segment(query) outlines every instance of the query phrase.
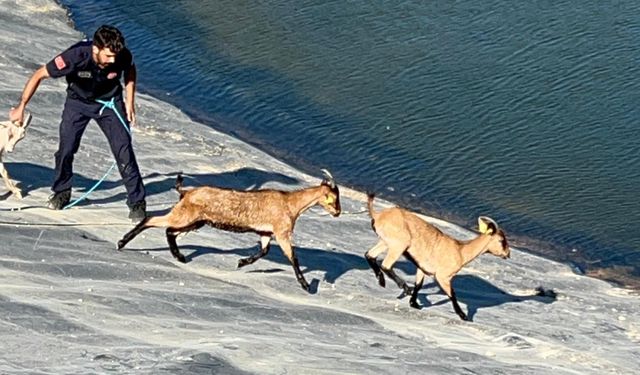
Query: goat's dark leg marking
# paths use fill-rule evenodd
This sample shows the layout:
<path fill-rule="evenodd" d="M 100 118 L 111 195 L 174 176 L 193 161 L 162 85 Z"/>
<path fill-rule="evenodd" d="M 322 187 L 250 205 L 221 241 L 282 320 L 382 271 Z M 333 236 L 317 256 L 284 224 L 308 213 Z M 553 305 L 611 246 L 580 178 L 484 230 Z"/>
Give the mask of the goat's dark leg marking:
<path fill-rule="evenodd" d="M 178 234 L 198 229 L 205 225 L 207 221 L 199 221 L 182 228 L 166 228 L 166 234 L 167 240 L 172 256 L 182 263 L 186 263 L 186 259 L 183 254 L 181 254 L 177 245 L 176 238 Z"/>
<path fill-rule="evenodd" d="M 399 288 L 401 288 L 404 292 L 404 293 L 408 295 L 412 294 L 412 288 L 408 286 L 408 285 L 405 280 L 398 276 L 393 269 L 394 268 L 387 268 L 383 266 L 381 268 L 384 273 L 388 275 L 391 279 L 395 281 Z"/>
<path fill-rule="evenodd" d="M 409 303 L 411 307 L 418 309 L 420 308 L 419 304 L 417 302 L 418 293 L 422 287 L 423 286 L 424 278 L 424 274 L 421 279 L 415 283 L 411 297 Z"/>
<path fill-rule="evenodd" d="M 458 303 L 455 292 L 452 288 L 451 291 L 451 296 L 450 298 L 452 302 L 455 311 L 461 319 L 466 321 L 469 320 L 465 313 L 462 310 Z"/>
<path fill-rule="evenodd" d="M 298 260 L 293 249 L 291 245 L 290 235 L 285 234 L 280 236 L 276 235 L 276 239 L 286 257 L 287 257 L 292 265 L 297 279 L 302 288 L 309 293 L 309 284 L 305 279 L 299 267 Z"/>
<path fill-rule="evenodd" d="M 380 286 L 385 288 L 385 280 L 384 275 L 381 270 L 376 260 L 378 256 L 387 250 L 385 242 L 380 239 L 377 244 L 365 253 L 365 257 L 370 267 L 374 272 Z"/>
<path fill-rule="evenodd" d="M 250 264 L 252 264 L 259 259 L 267 255 L 270 249 L 270 245 L 267 245 L 267 246 L 263 248 L 261 246 L 261 250 L 257 253 L 251 256 L 244 258 L 240 259 L 238 262 L 238 268 L 240 268 Z"/>
<path fill-rule="evenodd" d="M 239 259 L 237 267 L 239 268 L 253 263 L 259 259 L 267 255 L 270 249 L 270 245 L 271 233 L 258 233 L 261 237 L 260 250 L 255 254 L 245 258 Z"/>
<path fill-rule="evenodd" d="M 147 222 L 151 219 L 148 217 L 144 219 L 139 223 L 130 231 L 124 235 L 122 239 L 117 243 L 117 250 L 121 250 L 124 246 L 139 234 L 143 231 L 150 228 L 146 226 Z"/>
<path fill-rule="evenodd" d="M 450 299 L 453 305 L 455 311 L 459 317 L 463 320 L 468 320 L 468 318 L 459 305 L 457 299 L 455 292 L 451 285 L 451 279 L 448 279 L 440 277 L 436 274 L 435 276 L 438 283 Z"/>
<path fill-rule="evenodd" d="M 296 257 L 294 253 L 293 256 L 292 263 L 296 277 L 299 283 L 304 290 L 308 292 L 310 287 L 308 283 L 305 279 L 300 269 L 297 257 Z"/>
<path fill-rule="evenodd" d="M 420 266 L 416 260 L 409 251 L 405 251 L 403 255 L 417 267 L 415 281 L 413 289 L 411 295 L 409 303 L 412 308 L 420 309 L 420 306 L 417 301 L 418 294 L 422 287 L 424 282 L 425 275 L 432 275 L 427 272 Z"/>
<path fill-rule="evenodd" d="M 387 254 L 380 267 L 385 274 L 389 277 L 396 283 L 399 288 L 401 288 L 406 295 L 410 295 L 412 292 L 412 288 L 407 285 L 406 281 L 401 278 L 397 275 L 393 269 L 394 265 L 397 261 L 406 251 L 408 247 L 397 244 L 390 244 Z"/>
<path fill-rule="evenodd" d="M 433 274 L 428 272 L 422 267 L 411 257 L 409 258 L 415 263 L 417 267 L 416 274 L 416 279 L 413 291 L 410 300 L 410 306 L 414 308 L 421 309 L 417 301 L 418 293 L 421 289 L 423 285 L 426 276 L 433 276 Z"/>
<path fill-rule="evenodd" d="M 376 260 L 376 258 L 372 258 L 368 256 L 368 251 L 366 254 L 365 252 L 365 257 L 370 267 L 373 271 L 375 275 L 378 280 L 378 282 L 381 287 L 385 287 L 385 279 L 383 274 Z"/>
<path fill-rule="evenodd" d="M 175 230 L 172 228 L 166 228 L 166 236 L 167 240 L 172 256 L 182 263 L 186 263 L 185 257 L 181 254 L 177 245 L 176 238 L 180 232 Z"/>

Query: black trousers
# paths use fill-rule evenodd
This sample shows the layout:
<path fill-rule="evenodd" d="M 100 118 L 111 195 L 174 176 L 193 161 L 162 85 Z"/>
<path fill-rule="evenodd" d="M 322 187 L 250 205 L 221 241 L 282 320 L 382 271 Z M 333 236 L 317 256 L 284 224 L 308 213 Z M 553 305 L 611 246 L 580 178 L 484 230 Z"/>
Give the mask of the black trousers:
<path fill-rule="evenodd" d="M 97 102 L 86 102 L 67 97 L 62 116 L 59 132 L 59 145 L 55 157 L 55 180 L 52 187 L 53 192 L 59 192 L 71 189 L 72 185 L 74 155 L 79 149 L 81 138 L 90 119 L 95 120 L 107 139 L 118 166 L 119 171 L 128 194 L 127 203 L 130 206 L 145 199 L 145 190 L 133 150 L 131 137 L 112 109 L 106 107 L 101 115 L 99 112 L 103 105 Z M 122 97 L 118 97 L 115 102 L 118 111 L 129 127 Z"/>

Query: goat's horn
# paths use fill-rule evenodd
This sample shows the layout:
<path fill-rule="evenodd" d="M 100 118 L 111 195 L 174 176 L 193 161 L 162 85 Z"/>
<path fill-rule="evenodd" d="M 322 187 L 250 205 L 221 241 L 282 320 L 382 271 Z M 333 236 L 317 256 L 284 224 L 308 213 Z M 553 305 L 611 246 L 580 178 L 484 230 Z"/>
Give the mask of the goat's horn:
<path fill-rule="evenodd" d="M 485 216 L 480 216 L 478 219 L 479 232 L 485 234 L 491 234 L 498 230 L 498 225 L 494 220 L 489 217 Z M 494 225 L 492 229 L 490 225 Z"/>
<path fill-rule="evenodd" d="M 321 169 L 321 170 L 325 175 L 327 181 L 333 189 L 334 187 L 335 189 L 335 182 L 333 177 L 330 172 L 326 169 Z"/>
<path fill-rule="evenodd" d="M 23 118 L 22 126 L 26 128 L 27 127 L 28 127 L 32 120 L 32 116 L 30 112 L 25 111 L 24 120 Z"/>

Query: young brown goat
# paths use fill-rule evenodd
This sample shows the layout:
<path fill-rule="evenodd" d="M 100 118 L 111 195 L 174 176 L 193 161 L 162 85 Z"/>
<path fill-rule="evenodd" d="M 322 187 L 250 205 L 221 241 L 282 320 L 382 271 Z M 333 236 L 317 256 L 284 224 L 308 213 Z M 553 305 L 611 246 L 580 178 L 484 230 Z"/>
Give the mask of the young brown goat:
<path fill-rule="evenodd" d="M 379 242 L 364 255 L 376 275 L 380 286 L 385 287 L 384 271 L 406 294 L 411 294 L 410 306 L 418 309 L 417 296 L 423 284 L 425 275 L 432 275 L 450 299 L 456 313 L 464 320 L 468 319 L 459 305 L 451 283 L 452 279 L 462 267 L 480 255 L 486 252 L 506 259 L 510 257 L 510 251 L 505 234 L 492 219 L 481 215 L 478 220 L 480 235 L 472 240 L 464 242 L 451 238 L 438 229 L 407 210 L 395 207 L 376 212 L 373 209 L 373 194 L 369 194 L 368 207 L 374 230 L 380 238 Z M 412 288 L 394 272 L 392 267 L 403 254 L 417 267 L 415 286 Z M 386 255 L 380 266 L 376 263 L 376 257 L 386 251 Z"/>
<path fill-rule="evenodd" d="M 26 112 L 23 123 L 15 123 L 8 121 L 4 122 L 0 122 L 0 174 L 4 181 L 6 186 L 14 195 L 20 199 L 22 199 L 21 191 L 12 182 L 2 162 L 2 158 L 4 151 L 11 152 L 13 151 L 17 143 L 24 138 L 27 129 L 31 121 L 32 117 L 30 113 Z"/>
<path fill-rule="evenodd" d="M 297 218 L 305 211 L 318 203 L 335 218 L 341 213 L 339 190 L 329 172 L 324 169 L 325 178 L 320 185 L 295 191 L 264 190 L 246 191 L 239 191 L 208 186 L 189 189 L 182 188 L 182 178 L 179 174 L 176 183 L 176 188 L 180 195 L 180 200 L 169 213 L 163 216 L 146 218 L 123 237 L 117 244 L 118 251 L 122 248 L 142 231 L 152 227 L 166 227 L 166 235 L 171 253 L 180 262 L 185 263 L 185 258 L 177 247 L 176 238 L 178 234 L 198 229 L 207 224 L 218 229 L 235 232 L 254 232 L 261 236 L 260 252 L 238 261 L 238 268 L 253 263 L 268 253 L 271 237 L 274 236 L 283 252 L 292 265 L 297 279 L 303 289 L 309 291 L 309 285 L 303 276 L 291 243 L 294 226 Z"/>

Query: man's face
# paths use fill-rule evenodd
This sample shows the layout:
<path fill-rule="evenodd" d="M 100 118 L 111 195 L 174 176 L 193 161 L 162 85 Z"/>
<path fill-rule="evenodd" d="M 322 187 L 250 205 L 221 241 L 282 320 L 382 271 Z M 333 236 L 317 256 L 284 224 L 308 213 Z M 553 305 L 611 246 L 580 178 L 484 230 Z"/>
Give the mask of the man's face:
<path fill-rule="evenodd" d="M 100 49 L 93 45 L 93 57 L 98 66 L 102 68 L 115 62 L 116 54 L 108 48 L 104 48 Z"/>

